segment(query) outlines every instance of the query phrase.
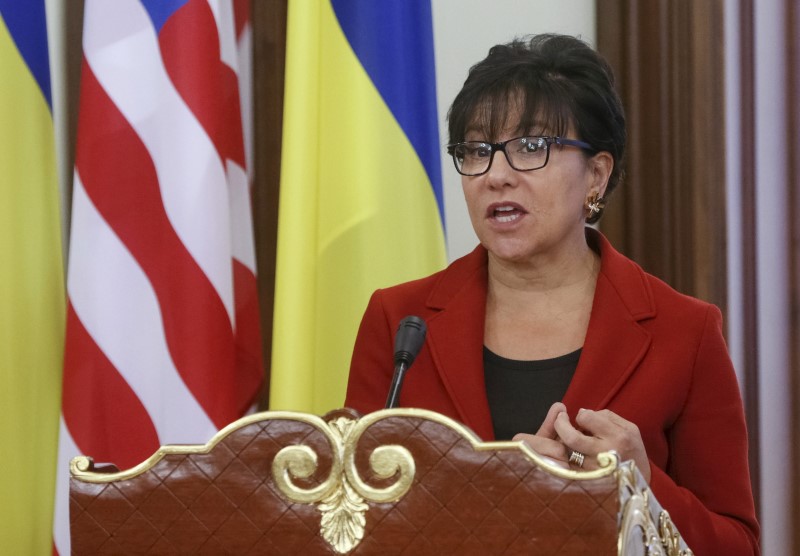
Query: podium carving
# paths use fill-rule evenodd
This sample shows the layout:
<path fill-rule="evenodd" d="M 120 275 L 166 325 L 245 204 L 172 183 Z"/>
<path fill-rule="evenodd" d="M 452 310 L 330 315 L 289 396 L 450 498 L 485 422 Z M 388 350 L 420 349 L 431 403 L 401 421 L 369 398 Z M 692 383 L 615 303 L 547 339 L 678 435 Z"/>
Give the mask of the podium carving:
<path fill-rule="evenodd" d="M 635 554 L 676 556 L 691 554 L 667 513 L 660 506 L 631 462 L 620 462 L 614 453 L 599 455 L 599 468 L 590 472 L 565 469 L 516 442 L 482 442 L 464 426 L 435 412 L 413 409 L 391 409 L 360 417 L 344 409 L 322 417 L 294 412 L 268 412 L 245 417 L 222 430 L 203 446 L 164 446 L 142 464 L 122 472 L 97 471 L 89 457 L 75 457 L 71 462 L 70 513 L 73 553 L 250 554 Z"/>

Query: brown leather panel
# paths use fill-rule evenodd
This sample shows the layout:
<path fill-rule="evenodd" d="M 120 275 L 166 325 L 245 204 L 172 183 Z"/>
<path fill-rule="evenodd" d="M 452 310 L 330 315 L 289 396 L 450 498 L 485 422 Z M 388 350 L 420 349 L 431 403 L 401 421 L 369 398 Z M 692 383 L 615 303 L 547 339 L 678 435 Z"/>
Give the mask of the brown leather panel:
<path fill-rule="evenodd" d="M 350 554 L 362 555 L 489 554 L 616 554 L 619 502 L 617 482 L 613 476 L 585 481 L 558 478 L 535 466 L 520 450 L 476 450 L 465 436 L 439 422 L 403 416 L 380 420 L 364 431 L 356 451 L 356 467 L 367 484 L 386 487 L 394 481 L 376 478 L 369 467 L 369 455 L 375 447 L 393 444 L 405 446 L 413 456 L 417 469 L 412 488 L 397 503 L 369 503 L 363 539 Z M 72 477 L 70 503 L 73 554 L 278 554 L 335 554 L 320 533 L 320 512 L 315 505 L 291 502 L 280 492 L 272 478 L 271 464 L 278 451 L 287 445 L 306 444 L 319 455 L 319 468 L 308 480 L 294 482 L 308 487 L 322 483 L 331 471 L 333 456 L 326 436 L 306 422 L 267 418 L 228 433 L 208 454 L 169 454 L 139 476 L 103 484 L 91 483 Z"/>

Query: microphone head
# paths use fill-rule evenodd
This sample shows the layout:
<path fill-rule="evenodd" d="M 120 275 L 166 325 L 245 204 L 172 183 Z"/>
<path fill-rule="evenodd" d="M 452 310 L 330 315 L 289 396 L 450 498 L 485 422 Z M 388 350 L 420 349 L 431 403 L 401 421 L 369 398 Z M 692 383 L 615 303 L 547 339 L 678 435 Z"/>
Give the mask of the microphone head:
<path fill-rule="evenodd" d="M 394 349 L 394 363 L 397 365 L 403 362 L 410 367 L 420 350 L 424 342 L 426 334 L 426 325 L 424 319 L 414 315 L 406 317 L 400 321 L 395 338 Z"/>

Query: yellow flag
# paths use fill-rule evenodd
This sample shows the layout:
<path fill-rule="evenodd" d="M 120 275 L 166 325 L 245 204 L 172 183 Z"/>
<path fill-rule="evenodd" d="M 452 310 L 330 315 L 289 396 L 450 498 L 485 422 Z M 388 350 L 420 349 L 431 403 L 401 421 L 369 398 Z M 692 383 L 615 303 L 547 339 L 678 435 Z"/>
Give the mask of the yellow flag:
<path fill-rule="evenodd" d="M 0 461 L 0 549 L 5 554 L 43 555 L 52 553 L 51 538 L 65 311 L 59 204 L 51 110 L 44 0 L 1 0 L 0 5 L 0 172 L 0 413 L 0 442 L 3 446 Z"/>
<path fill-rule="evenodd" d="M 349 365 L 358 325 L 371 293 L 376 289 L 427 275 L 444 267 L 446 260 L 441 204 L 441 172 L 434 85 L 432 29 L 429 3 L 394 0 L 383 2 L 289 1 L 284 121 L 278 236 L 270 408 L 298 410 L 321 414 L 343 405 Z"/>

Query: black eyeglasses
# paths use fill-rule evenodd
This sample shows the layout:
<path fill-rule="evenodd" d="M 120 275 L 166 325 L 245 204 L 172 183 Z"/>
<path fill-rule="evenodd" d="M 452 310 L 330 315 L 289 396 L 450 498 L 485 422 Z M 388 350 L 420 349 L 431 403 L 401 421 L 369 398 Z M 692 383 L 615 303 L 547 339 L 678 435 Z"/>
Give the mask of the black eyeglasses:
<path fill-rule="evenodd" d="M 452 157 L 457 171 L 463 176 L 476 176 L 484 174 L 490 169 L 494 154 L 499 151 L 503 151 L 509 164 L 516 171 L 529 171 L 543 168 L 548 163 L 551 145 L 570 146 L 592 151 L 596 150 L 589 144 L 582 141 L 559 137 L 539 136 L 525 136 L 510 139 L 504 142 L 494 143 L 478 141 L 469 141 L 447 145 L 447 151 Z"/>

